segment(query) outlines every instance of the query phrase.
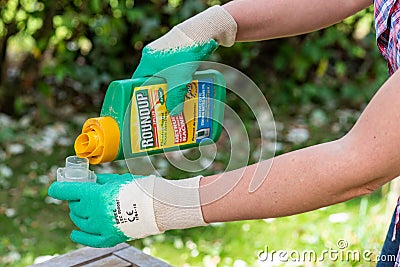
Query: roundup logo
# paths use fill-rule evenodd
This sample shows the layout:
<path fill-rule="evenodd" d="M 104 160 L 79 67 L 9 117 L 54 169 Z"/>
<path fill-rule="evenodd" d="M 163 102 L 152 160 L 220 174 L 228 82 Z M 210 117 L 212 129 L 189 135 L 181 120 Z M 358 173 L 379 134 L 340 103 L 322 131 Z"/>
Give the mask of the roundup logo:
<path fill-rule="evenodd" d="M 147 90 L 138 90 L 136 93 L 137 106 L 140 125 L 140 131 L 141 141 L 140 143 L 141 149 L 146 149 L 154 147 L 154 134 L 152 124 L 152 117 L 150 104 L 148 92 Z"/>

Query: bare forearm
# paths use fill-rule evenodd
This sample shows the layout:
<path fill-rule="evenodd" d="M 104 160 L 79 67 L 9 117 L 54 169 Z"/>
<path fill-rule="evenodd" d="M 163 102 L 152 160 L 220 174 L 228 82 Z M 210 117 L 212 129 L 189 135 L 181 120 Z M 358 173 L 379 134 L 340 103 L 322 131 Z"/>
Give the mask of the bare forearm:
<path fill-rule="evenodd" d="M 354 180 L 362 180 L 362 175 L 357 168 L 357 159 L 345 154 L 345 149 L 341 149 L 340 141 L 335 141 L 282 155 L 273 159 L 272 166 L 270 160 L 228 173 L 203 178 L 201 192 L 204 219 L 209 222 L 265 218 L 285 216 L 300 213 L 347 200 L 365 192 L 352 190 Z M 253 193 L 249 193 L 249 186 L 252 180 L 261 180 L 265 178 L 260 188 Z M 228 191 L 233 182 L 240 179 L 237 185 L 223 197 L 215 201 L 216 196 L 222 196 L 223 190 Z"/>
<path fill-rule="evenodd" d="M 314 146 L 282 155 L 270 160 L 264 161 L 241 169 L 226 173 L 202 178 L 200 184 L 200 194 L 204 219 L 208 222 L 240 220 L 275 217 L 290 215 L 312 210 L 344 201 L 359 196 L 370 193 L 400 174 L 400 108 L 400 70 L 386 82 L 374 97 L 350 132 L 344 137 L 336 141 Z M 252 178 L 260 181 L 265 178 L 258 190 L 252 193 L 248 190 Z"/>
<path fill-rule="evenodd" d="M 236 0 L 228 3 L 223 6 L 234 18 L 238 25 L 237 41 L 246 41 L 263 40 L 288 36 L 296 35 L 321 29 L 336 23 L 350 16 L 372 4 L 372 0 L 294 0 Z"/>

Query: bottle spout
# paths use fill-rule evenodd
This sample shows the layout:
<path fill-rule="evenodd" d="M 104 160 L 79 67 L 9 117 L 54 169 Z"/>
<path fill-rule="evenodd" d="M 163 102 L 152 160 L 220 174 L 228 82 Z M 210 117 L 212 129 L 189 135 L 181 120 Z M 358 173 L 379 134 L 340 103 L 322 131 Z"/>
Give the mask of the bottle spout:
<path fill-rule="evenodd" d="M 96 164 L 113 161 L 117 157 L 120 141 L 120 131 L 117 122 L 112 117 L 108 117 L 89 118 L 84 124 L 82 128 L 82 133 L 76 138 L 74 146 L 77 157 L 87 158 L 91 164 Z"/>

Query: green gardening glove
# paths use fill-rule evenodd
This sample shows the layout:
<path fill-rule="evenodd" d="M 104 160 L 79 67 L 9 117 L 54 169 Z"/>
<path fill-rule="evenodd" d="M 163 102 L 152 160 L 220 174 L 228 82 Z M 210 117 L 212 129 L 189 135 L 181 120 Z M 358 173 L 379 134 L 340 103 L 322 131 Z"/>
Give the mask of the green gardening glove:
<path fill-rule="evenodd" d="M 83 182 L 53 182 L 48 191 L 49 196 L 62 200 L 67 200 L 70 208 L 70 218 L 80 230 L 73 230 L 70 237 L 74 242 L 93 247 L 111 247 L 128 240 L 145 237 L 151 235 L 158 234 L 170 229 L 182 229 L 196 226 L 205 225 L 200 207 L 199 186 L 199 177 L 174 181 L 169 181 L 159 177 L 151 176 L 137 176 L 129 174 L 118 175 L 114 174 L 97 174 L 97 183 Z"/>
<path fill-rule="evenodd" d="M 132 78 L 158 76 L 162 77 L 167 81 L 168 87 L 168 93 L 166 101 L 166 105 L 167 109 L 172 116 L 179 115 L 183 109 L 183 104 L 187 90 L 187 84 L 192 81 L 194 72 L 196 71 L 202 61 L 207 60 L 213 52 L 217 49 L 218 45 L 229 46 L 233 45 L 236 36 L 237 26 L 233 18 L 225 9 L 220 6 L 213 6 L 205 11 L 181 23 L 175 27 L 165 35 L 146 46 L 143 50 L 141 60 Z"/>
<path fill-rule="evenodd" d="M 218 45 L 215 40 L 210 40 L 205 43 L 194 44 L 191 46 L 164 51 L 155 50 L 148 46 L 145 47 L 142 52 L 142 57 L 138 67 L 134 73 L 132 78 L 143 77 L 149 77 L 160 72 L 161 72 L 162 76 L 167 82 L 168 86 L 168 93 L 166 101 L 166 108 L 171 115 L 178 115 L 182 112 L 184 99 L 187 92 L 187 85 L 192 81 L 194 73 L 200 65 L 200 61 L 207 60 L 213 51 L 217 49 Z M 174 68 L 167 69 L 173 66 Z"/>
<path fill-rule="evenodd" d="M 120 175 L 112 174 L 97 174 L 97 183 L 63 182 L 54 182 L 49 188 L 48 193 L 51 197 L 62 200 L 67 200 L 70 208 L 70 217 L 73 222 L 80 230 L 73 230 L 70 236 L 74 242 L 93 247 L 110 247 L 130 239 L 118 225 L 125 224 L 124 220 L 135 220 L 134 208 L 127 212 L 130 214 L 118 214 L 118 202 L 122 202 L 118 195 L 121 188 L 129 184 L 132 184 L 135 179 L 142 180 L 143 176 L 136 176 L 129 174 Z M 123 216 L 122 220 L 119 216 Z"/>

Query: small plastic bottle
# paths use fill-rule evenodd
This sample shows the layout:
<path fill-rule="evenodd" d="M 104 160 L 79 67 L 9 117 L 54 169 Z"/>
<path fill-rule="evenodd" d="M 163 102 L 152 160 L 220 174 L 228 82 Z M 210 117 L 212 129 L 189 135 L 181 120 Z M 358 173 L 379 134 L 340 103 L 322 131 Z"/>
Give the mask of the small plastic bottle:
<path fill-rule="evenodd" d="M 66 163 L 65 167 L 57 169 L 57 181 L 62 182 L 96 182 L 97 177 L 94 172 L 89 170 L 89 160 L 86 158 L 82 158 L 75 156 L 70 156 L 66 158 Z"/>
<path fill-rule="evenodd" d="M 128 158 L 174 150 L 183 149 L 216 142 L 221 134 L 226 90 L 226 85 L 223 75 L 215 69 L 195 72 L 192 83 L 187 85 L 188 91 L 185 98 L 183 113 L 177 116 L 170 116 L 166 108 L 167 90 L 167 85 L 165 80 L 161 78 L 140 78 L 115 81 L 108 87 L 101 111 L 100 117 L 88 119 L 83 125 L 82 132 L 75 141 L 75 151 L 77 156 L 88 159 L 91 164 L 95 164 Z"/>

